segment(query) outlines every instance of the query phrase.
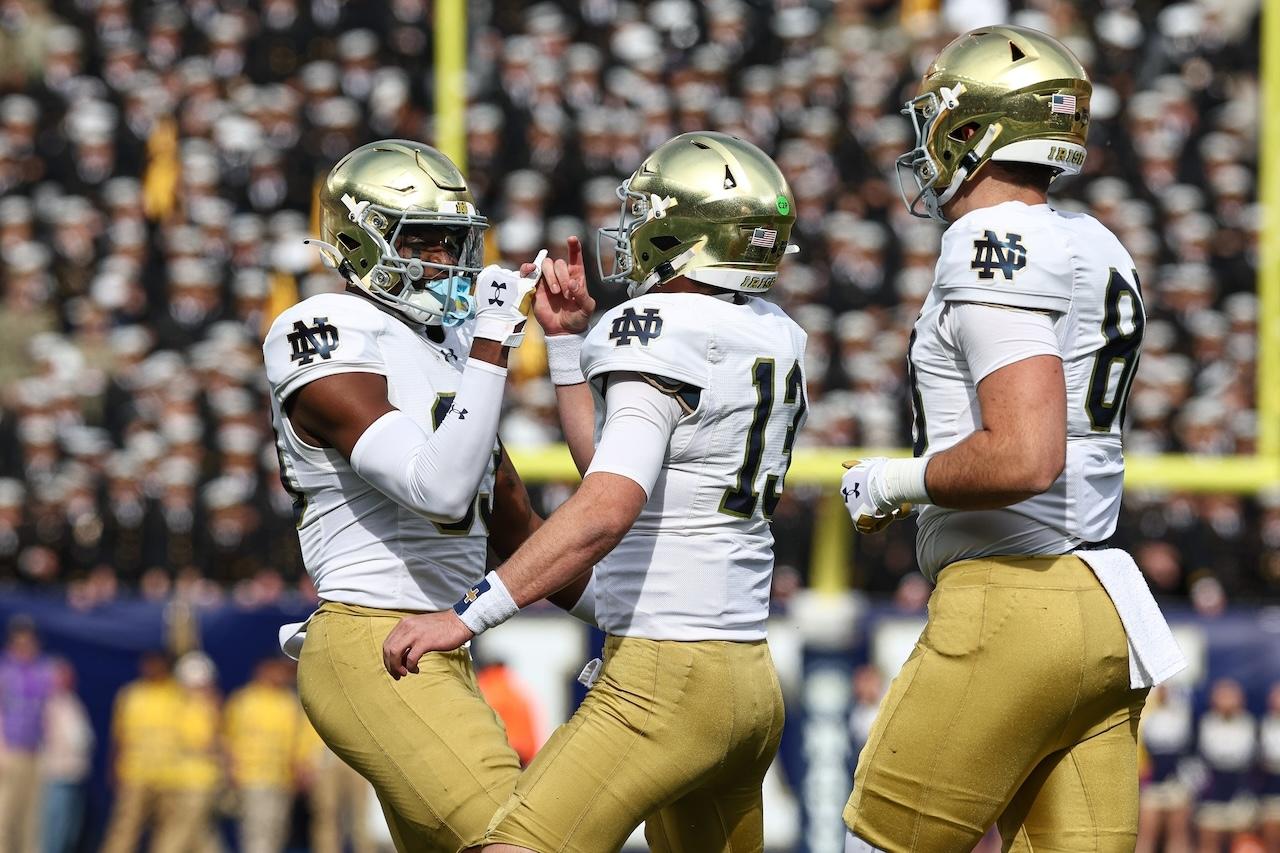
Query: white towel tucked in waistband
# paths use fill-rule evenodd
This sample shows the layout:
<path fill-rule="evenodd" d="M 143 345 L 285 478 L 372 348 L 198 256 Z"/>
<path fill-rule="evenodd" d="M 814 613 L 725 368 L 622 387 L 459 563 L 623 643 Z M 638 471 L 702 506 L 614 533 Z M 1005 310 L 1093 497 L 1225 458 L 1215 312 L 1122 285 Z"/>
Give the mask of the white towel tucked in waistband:
<path fill-rule="evenodd" d="M 279 644 L 284 654 L 295 661 L 299 660 L 304 642 L 306 638 L 307 629 L 311 616 L 306 621 L 284 624 L 279 628 L 278 635 Z"/>
<path fill-rule="evenodd" d="M 1131 688 L 1151 687 L 1168 679 L 1186 667 L 1187 662 L 1132 556 L 1121 548 L 1075 552 L 1093 571 L 1113 602 L 1127 635 L 1129 656 Z"/>

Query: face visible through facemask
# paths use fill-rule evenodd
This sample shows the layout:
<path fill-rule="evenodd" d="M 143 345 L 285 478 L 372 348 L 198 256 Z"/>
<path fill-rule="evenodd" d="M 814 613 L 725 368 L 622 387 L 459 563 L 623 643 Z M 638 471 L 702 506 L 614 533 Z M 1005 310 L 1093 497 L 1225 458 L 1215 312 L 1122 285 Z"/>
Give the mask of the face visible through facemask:
<path fill-rule="evenodd" d="M 427 264 L 442 265 L 427 267 L 424 273 L 424 280 L 435 281 L 447 276 L 449 271 L 441 267 L 458 265 L 468 230 L 464 228 L 453 228 L 435 225 L 405 226 L 397 238 L 395 247 L 399 257 L 406 259 L 417 259 Z"/>

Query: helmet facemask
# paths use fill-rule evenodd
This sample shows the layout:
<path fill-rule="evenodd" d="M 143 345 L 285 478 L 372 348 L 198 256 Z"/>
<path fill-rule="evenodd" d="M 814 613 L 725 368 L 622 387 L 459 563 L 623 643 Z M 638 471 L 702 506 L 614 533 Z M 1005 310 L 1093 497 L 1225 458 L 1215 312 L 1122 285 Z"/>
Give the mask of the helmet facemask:
<path fill-rule="evenodd" d="M 349 218 L 368 238 L 377 251 L 374 264 L 362 274 L 345 261 L 349 276 L 372 296 L 419 323 L 457 326 L 469 319 L 474 310 L 473 284 L 480 271 L 483 252 L 483 232 L 487 227 L 487 219 L 476 214 L 470 204 L 458 202 L 454 211 L 432 211 L 412 207 L 402 211 L 355 200 L 351 195 L 344 195 L 342 200 L 349 210 Z M 456 263 L 450 264 L 401 257 L 397 249 L 400 239 L 420 227 L 458 229 L 464 231 Z M 430 269 L 443 273 L 435 278 L 429 278 Z M 358 246 L 342 246 L 350 252 L 356 251 Z"/>
<path fill-rule="evenodd" d="M 643 281 L 635 281 L 631 276 L 634 269 L 634 243 L 636 231 L 652 220 L 665 218 L 667 209 L 677 204 L 676 199 L 669 197 L 662 198 L 632 190 L 630 177 L 617 187 L 616 193 L 621 202 L 618 225 L 614 227 L 603 227 L 597 230 L 597 264 L 603 282 L 610 284 L 628 283 L 628 297 L 633 298 L 645 292 L 662 281 L 662 277 L 656 270 Z M 610 271 L 606 273 L 603 262 L 606 249 L 605 241 L 612 244 L 613 261 Z M 673 269 L 680 266 L 676 257 L 669 262 Z"/>
<path fill-rule="evenodd" d="M 917 145 L 910 151 L 898 157 L 895 163 L 900 192 L 903 202 L 913 216 L 947 222 L 941 210 L 982 162 L 986 153 L 1002 132 L 1002 126 L 997 121 L 988 125 L 984 134 L 964 153 L 955 152 L 956 144 L 969 141 L 955 138 L 949 146 L 944 145 L 946 153 L 958 156 L 959 164 L 950 172 L 951 180 L 939 191 L 938 185 L 948 171 L 935 158 L 930 146 L 935 130 L 948 111 L 955 108 L 965 88 L 961 82 L 953 90 L 943 86 L 940 92 L 926 92 L 906 102 L 901 112 L 912 120 Z M 906 180 L 908 173 L 914 178 L 918 192 L 910 200 Z"/>

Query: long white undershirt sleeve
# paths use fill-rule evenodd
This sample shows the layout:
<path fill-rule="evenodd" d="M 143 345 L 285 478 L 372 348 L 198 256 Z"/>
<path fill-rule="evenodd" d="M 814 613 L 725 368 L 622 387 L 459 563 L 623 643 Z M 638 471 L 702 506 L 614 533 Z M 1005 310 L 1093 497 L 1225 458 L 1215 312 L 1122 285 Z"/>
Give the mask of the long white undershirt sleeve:
<path fill-rule="evenodd" d="M 950 315 L 948 319 L 953 340 L 967 363 L 975 385 L 987 376 L 1005 366 L 1039 355 L 1063 356 L 1054 326 L 1054 315 L 1041 311 L 1003 307 L 981 303 L 953 303 L 949 308 Z"/>
<path fill-rule="evenodd" d="M 671 395 L 660 390 L 636 372 L 620 372 L 609 376 L 605 394 L 605 416 L 600 439 L 586 474 L 597 472 L 615 473 L 633 480 L 650 496 L 666 458 L 669 441 L 679 419 L 683 413 L 679 404 Z"/>
<path fill-rule="evenodd" d="M 372 485 L 403 506 L 436 521 L 451 522 L 466 516 L 493 454 L 507 370 L 475 359 L 468 359 L 452 406 L 435 432 L 427 433 L 415 420 L 399 410 L 386 413 L 367 428 L 354 445 L 350 460 L 353 470 Z"/>

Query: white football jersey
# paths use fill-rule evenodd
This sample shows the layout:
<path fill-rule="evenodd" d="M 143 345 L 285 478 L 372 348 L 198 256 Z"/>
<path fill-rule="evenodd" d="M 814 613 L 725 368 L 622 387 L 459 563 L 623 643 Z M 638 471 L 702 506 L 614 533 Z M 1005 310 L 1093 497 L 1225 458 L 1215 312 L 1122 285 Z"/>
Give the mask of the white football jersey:
<path fill-rule="evenodd" d="M 1134 261 L 1115 236 L 1091 216 L 1054 210 L 1048 206 L 1009 202 L 967 213 L 944 233 L 934 284 L 912 333 L 909 353 L 915 455 L 929 456 L 955 445 L 982 425 L 976 382 L 949 329 L 949 305 L 968 302 L 1044 311 L 1052 315 L 1063 361 L 1068 406 L 1066 463 L 1063 473 L 1046 493 L 999 510 L 966 511 L 927 506 L 920 511 L 917 555 L 922 571 L 930 578 L 952 561 L 980 556 L 1065 553 L 1083 544 L 1105 541 L 1116 528 L 1123 483 L 1122 427 L 1126 399 L 1137 365 L 1145 318 Z"/>
<path fill-rule="evenodd" d="M 457 389 L 470 343 L 454 329 L 446 329 L 444 343 L 436 344 L 406 322 L 365 298 L 347 292 L 317 295 L 287 309 L 273 323 L 263 346 L 283 481 L 295 500 L 295 517 L 304 563 L 322 600 L 389 609 L 433 611 L 446 609 L 484 576 L 487 552 L 487 523 L 494 478 L 494 461 L 489 465 L 468 515 L 455 524 L 439 524 L 405 508 L 360 477 L 338 451 L 306 445 L 293 430 L 282 405 L 296 390 L 321 377 L 346 372 L 379 373 L 387 378 L 389 401 L 429 432 L 446 413 Z"/>
<path fill-rule="evenodd" d="M 673 385 L 699 390 L 693 411 L 680 419 L 670 439 L 664 464 L 644 509 L 622 541 L 595 569 L 596 611 L 600 626 L 610 634 L 672 640 L 754 640 L 764 638 L 773 565 L 773 540 L 769 519 L 779 499 L 794 440 L 805 418 L 804 331 L 778 307 L 757 297 L 738 302 L 700 294 L 645 294 L 606 313 L 590 332 L 582 352 L 582 370 L 592 383 L 601 416 L 603 383 L 610 372 L 635 371 Z"/>

